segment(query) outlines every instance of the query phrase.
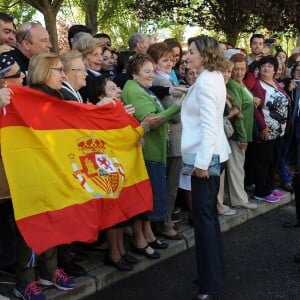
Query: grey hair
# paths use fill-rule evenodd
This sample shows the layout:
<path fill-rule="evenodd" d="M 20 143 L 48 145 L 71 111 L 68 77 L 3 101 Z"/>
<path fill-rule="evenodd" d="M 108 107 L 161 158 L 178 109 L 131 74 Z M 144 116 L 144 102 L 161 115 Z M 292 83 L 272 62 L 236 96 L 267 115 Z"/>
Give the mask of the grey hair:
<path fill-rule="evenodd" d="M 142 42 L 144 41 L 145 35 L 140 33 L 135 33 L 131 35 L 128 40 L 128 45 L 130 50 L 134 50 L 134 49 L 137 45 L 138 42 Z"/>

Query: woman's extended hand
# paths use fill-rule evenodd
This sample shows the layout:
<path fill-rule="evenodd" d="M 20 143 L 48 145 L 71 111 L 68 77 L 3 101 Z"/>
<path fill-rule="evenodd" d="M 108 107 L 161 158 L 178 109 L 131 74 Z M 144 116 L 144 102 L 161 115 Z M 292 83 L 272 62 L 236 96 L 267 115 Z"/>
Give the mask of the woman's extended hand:
<path fill-rule="evenodd" d="M 195 168 L 192 170 L 192 174 L 190 175 L 193 175 L 197 177 L 198 178 L 207 179 L 209 178 L 208 171 L 206 170 L 201 169 L 197 168 Z"/>
<path fill-rule="evenodd" d="M 152 118 L 150 113 L 148 113 L 144 119 L 143 121 L 146 126 L 149 127 L 155 124 L 157 124 L 161 122 L 164 118 L 165 117 L 161 115 L 153 116 Z"/>

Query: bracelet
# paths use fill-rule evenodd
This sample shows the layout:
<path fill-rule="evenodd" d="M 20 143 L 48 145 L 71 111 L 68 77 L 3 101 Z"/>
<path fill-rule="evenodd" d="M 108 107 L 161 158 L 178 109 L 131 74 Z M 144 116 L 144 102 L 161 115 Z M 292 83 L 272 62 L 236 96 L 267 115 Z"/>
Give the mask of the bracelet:
<path fill-rule="evenodd" d="M 141 124 L 142 127 L 145 133 L 146 133 L 150 131 L 150 127 L 146 125 L 144 121 L 142 121 Z"/>

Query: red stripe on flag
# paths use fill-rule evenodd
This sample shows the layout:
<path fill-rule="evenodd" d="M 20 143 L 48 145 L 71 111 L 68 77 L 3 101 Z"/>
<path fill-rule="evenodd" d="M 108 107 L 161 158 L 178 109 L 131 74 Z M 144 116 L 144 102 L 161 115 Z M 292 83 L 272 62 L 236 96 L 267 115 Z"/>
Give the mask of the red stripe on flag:
<path fill-rule="evenodd" d="M 112 226 L 116 224 L 129 219 L 138 214 L 152 210 L 152 195 L 151 186 L 149 180 L 145 180 L 133 186 L 123 189 L 118 199 L 93 199 L 83 204 L 78 204 L 70 206 L 60 210 L 52 211 L 31 216 L 17 221 L 18 227 L 28 245 L 38 254 L 39 254 L 50 248 L 58 245 L 71 243 L 75 241 L 92 242 L 97 239 L 99 231 Z"/>
<path fill-rule="evenodd" d="M 7 118 L 3 117 L 1 123 L 1 127 L 12 126 L 23 126 L 30 127 L 36 130 L 69 129 L 73 129 L 76 124 L 80 124 L 81 129 L 101 130 L 110 129 L 119 129 L 128 126 L 128 122 L 133 127 L 140 127 L 140 123 L 134 118 L 126 113 L 121 101 L 116 101 L 116 105 L 108 104 L 100 107 L 95 105 L 90 105 L 79 103 L 72 101 L 64 101 L 28 87 L 18 86 L 9 86 L 13 91 L 11 103 L 6 108 L 6 113 L 15 115 L 14 118 Z M 18 114 L 16 116 L 12 109 L 13 105 Z M 64 116 L 68 116 L 68 121 L 67 123 Z M 85 117 L 88 112 L 89 118 Z M 17 103 L 13 104 L 15 99 Z M 29 97 L 31 101 L 27 101 Z M 21 111 L 18 110 L 21 106 Z"/>

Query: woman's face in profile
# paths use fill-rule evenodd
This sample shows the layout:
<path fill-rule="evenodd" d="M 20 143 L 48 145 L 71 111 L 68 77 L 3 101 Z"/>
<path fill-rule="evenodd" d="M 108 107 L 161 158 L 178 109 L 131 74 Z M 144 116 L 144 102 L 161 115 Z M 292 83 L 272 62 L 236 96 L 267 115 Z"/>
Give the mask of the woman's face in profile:
<path fill-rule="evenodd" d="M 62 63 L 59 59 L 58 61 L 54 63 L 52 67 L 50 67 L 50 73 L 48 77 L 45 82 L 46 85 L 53 89 L 61 89 L 62 83 L 66 78 L 66 76 L 64 72 L 64 68 Z"/>
<path fill-rule="evenodd" d="M 188 67 L 191 68 L 196 68 L 199 73 L 202 69 L 203 67 L 204 69 L 203 65 L 205 61 L 204 57 L 201 56 L 200 53 L 197 48 L 195 42 L 192 42 L 189 47 L 189 51 L 188 53 L 189 59 L 188 57 L 189 63 Z"/>

